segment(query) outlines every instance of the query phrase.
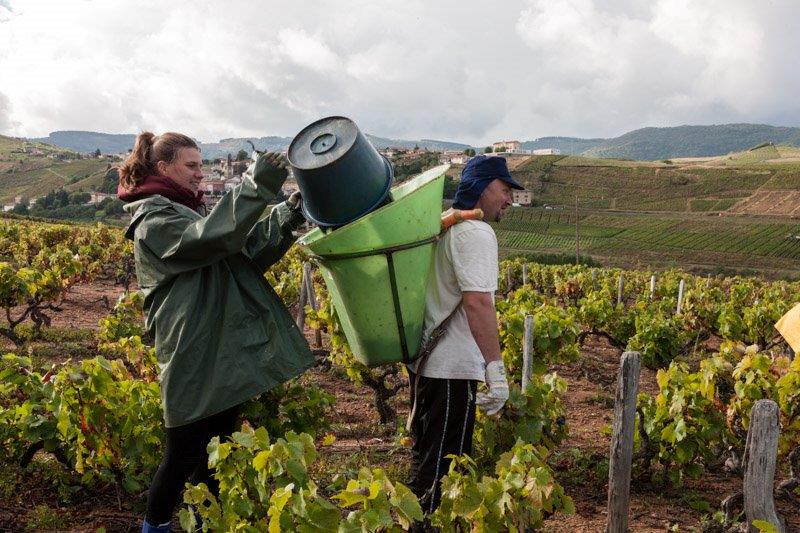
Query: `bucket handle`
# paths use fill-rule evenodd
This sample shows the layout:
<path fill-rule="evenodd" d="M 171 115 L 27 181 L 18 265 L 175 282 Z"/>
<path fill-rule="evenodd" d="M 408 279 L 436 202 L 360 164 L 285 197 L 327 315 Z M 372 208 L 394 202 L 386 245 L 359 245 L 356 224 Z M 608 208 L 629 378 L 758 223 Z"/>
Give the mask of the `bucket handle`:
<path fill-rule="evenodd" d="M 312 259 L 317 261 L 322 260 L 339 260 L 359 258 L 377 255 L 385 255 L 389 272 L 390 283 L 397 327 L 401 345 L 402 355 L 402 362 L 408 365 L 411 361 L 411 357 L 408 349 L 400 304 L 393 258 L 393 253 L 433 243 L 439 240 L 439 234 L 428 238 L 410 243 L 360 252 L 356 252 L 347 254 L 333 254 L 327 255 L 323 254 L 311 255 Z"/>
<path fill-rule="evenodd" d="M 315 260 L 340 260 L 360 258 L 375 255 L 388 255 L 396 252 L 421 246 L 435 242 L 439 240 L 438 234 L 431 237 L 417 241 L 394 246 L 344 254 L 313 254 L 309 256 Z"/>

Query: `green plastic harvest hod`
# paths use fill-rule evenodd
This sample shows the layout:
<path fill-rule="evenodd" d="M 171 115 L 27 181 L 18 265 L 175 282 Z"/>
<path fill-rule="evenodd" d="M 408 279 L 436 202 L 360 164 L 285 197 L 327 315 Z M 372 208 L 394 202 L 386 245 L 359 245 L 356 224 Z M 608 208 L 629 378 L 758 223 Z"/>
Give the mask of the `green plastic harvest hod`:
<path fill-rule="evenodd" d="M 426 286 L 431 266 L 435 244 L 440 230 L 444 175 L 450 165 L 442 165 L 423 173 L 391 190 L 392 202 L 347 225 L 326 233 L 317 228 L 302 237 L 299 242 L 315 259 L 320 267 L 345 335 L 354 354 L 360 361 L 369 366 L 413 360 L 417 354 L 423 331 Z"/>

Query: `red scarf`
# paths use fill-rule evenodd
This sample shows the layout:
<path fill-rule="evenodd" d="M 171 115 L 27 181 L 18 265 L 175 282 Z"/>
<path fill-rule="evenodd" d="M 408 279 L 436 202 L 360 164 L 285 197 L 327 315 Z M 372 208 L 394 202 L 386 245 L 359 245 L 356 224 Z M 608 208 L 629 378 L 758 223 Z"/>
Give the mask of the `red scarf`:
<path fill-rule="evenodd" d="M 130 202 L 148 197 L 157 194 L 164 196 L 170 200 L 183 205 L 197 212 L 203 204 L 203 192 L 199 191 L 195 195 L 188 189 L 179 185 L 170 179 L 159 175 L 150 175 L 132 189 L 127 189 L 120 183 L 117 190 L 117 195 L 119 199 L 125 202 Z"/>

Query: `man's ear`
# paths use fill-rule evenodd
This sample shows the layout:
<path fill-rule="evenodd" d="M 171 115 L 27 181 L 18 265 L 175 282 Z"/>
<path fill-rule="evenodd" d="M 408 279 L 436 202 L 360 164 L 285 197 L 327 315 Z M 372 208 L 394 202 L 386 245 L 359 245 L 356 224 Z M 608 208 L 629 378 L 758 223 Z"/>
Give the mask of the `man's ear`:
<path fill-rule="evenodd" d="M 156 168 L 161 175 L 165 175 L 167 164 L 165 161 L 161 160 L 156 162 Z"/>

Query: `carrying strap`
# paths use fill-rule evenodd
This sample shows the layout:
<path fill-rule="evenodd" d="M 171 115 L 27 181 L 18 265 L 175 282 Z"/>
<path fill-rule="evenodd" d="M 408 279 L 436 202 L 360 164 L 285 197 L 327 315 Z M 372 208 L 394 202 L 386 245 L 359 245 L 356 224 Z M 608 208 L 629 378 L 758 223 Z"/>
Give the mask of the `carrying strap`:
<path fill-rule="evenodd" d="M 422 341 L 418 354 L 417 362 L 417 374 L 421 373 L 429 355 L 431 354 L 446 333 L 447 327 L 457 312 L 461 304 L 460 301 L 445 319 L 431 331 L 430 335 Z"/>
<path fill-rule="evenodd" d="M 407 419 L 406 430 L 410 432 L 412 423 L 416 414 L 418 382 L 419 378 L 428 358 L 446 333 L 447 327 L 457 312 L 461 305 L 460 301 L 448 316 L 438 325 L 432 330 L 429 336 L 422 341 L 418 354 L 416 370 L 414 373 L 414 393 L 412 406 Z"/>

